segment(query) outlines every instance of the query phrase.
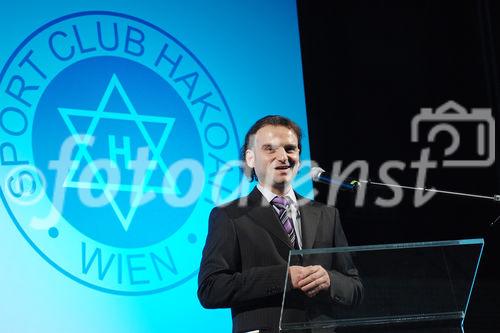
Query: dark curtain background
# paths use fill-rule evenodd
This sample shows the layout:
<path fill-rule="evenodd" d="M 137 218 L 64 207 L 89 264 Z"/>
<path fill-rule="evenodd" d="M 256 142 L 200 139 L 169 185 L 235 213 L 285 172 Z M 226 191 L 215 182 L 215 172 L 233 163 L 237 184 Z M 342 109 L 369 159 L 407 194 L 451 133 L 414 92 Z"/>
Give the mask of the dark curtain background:
<path fill-rule="evenodd" d="M 431 160 L 442 160 L 443 150 L 450 143 L 449 138 L 439 136 L 435 144 L 412 143 L 410 139 L 410 120 L 424 107 L 435 108 L 451 99 L 467 108 L 484 107 L 492 109 L 498 121 L 500 88 L 499 82 L 500 28 L 500 3 L 492 0 L 449 1 L 441 0 L 409 0 L 323 1 L 297 0 L 305 87 L 312 160 L 331 171 L 333 161 L 342 161 L 344 168 L 353 161 L 366 160 L 370 167 L 369 178 L 377 181 L 380 166 L 387 160 L 400 160 L 407 166 L 402 170 L 391 170 L 390 175 L 400 184 L 415 186 L 417 172 L 409 163 L 419 160 L 421 148 L 431 146 Z M 466 322 L 466 327 L 488 328 L 492 326 L 500 328 L 500 254 L 500 224 L 490 228 L 490 223 L 500 215 L 500 202 L 436 195 L 427 204 L 417 208 L 413 204 L 414 192 L 405 190 L 403 203 L 391 208 L 382 208 L 374 204 L 377 197 L 392 198 L 392 191 L 369 187 L 365 205 L 356 208 L 353 194 L 341 193 L 336 203 L 341 210 L 344 228 L 352 245 L 477 238 L 485 238 L 485 248 Z M 500 169 L 497 163 L 490 167 L 474 168 L 445 168 L 441 166 L 428 172 L 426 185 L 445 190 L 491 195 L 500 193 Z M 474 151 L 474 136 L 461 124 L 460 131 L 466 134 L 461 147 Z M 317 186 L 320 193 L 317 199 L 326 203 L 328 197 L 328 187 Z"/>

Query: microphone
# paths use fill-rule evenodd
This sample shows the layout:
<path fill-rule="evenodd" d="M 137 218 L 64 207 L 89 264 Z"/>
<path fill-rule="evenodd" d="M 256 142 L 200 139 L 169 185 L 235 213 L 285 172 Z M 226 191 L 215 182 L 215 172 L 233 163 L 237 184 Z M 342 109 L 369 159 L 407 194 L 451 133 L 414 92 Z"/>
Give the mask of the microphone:
<path fill-rule="evenodd" d="M 314 182 L 324 183 L 325 184 L 338 186 L 340 190 L 355 191 L 360 187 L 361 183 L 356 180 L 347 180 L 337 179 L 332 177 L 323 169 L 319 167 L 312 167 L 310 173 L 311 177 Z"/>

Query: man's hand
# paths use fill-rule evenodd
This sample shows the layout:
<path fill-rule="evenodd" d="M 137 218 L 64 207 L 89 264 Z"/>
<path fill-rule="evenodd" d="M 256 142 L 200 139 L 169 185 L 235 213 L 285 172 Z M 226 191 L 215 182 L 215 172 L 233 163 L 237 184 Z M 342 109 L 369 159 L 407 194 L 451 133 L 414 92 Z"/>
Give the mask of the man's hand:
<path fill-rule="evenodd" d="M 331 281 L 327 271 L 323 267 L 318 265 L 304 267 L 300 266 L 289 266 L 289 273 L 291 281 L 293 288 L 297 289 L 301 289 L 308 297 L 313 297 L 321 291 L 321 290 L 328 289 L 330 286 Z"/>
<path fill-rule="evenodd" d="M 308 275 L 308 271 L 306 267 L 298 266 L 290 266 L 289 269 L 289 274 L 293 289 L 297 289 L 299 288 L 298 283 L 304 278 Z"/>

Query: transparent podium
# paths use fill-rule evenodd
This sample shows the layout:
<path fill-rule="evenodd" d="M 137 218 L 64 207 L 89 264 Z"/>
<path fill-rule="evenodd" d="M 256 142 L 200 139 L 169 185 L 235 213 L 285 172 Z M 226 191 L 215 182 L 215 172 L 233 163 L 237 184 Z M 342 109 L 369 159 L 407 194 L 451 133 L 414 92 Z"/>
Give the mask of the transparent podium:
<path fill-rule="evenodd" d="M 301 291 L 293 288 L 287 273 L 280 319 L 280 332 L 459 332 L 463 332 L 463 325 L 484 243 L 483 238 L 462 240 L 399 244 L 296 250 L 290 251 L 288 266 L 297 265 L 301 266 L 320 265 L 329 271 L 333 290 L 323 291 L 313 297 L 308 297 Z"/>

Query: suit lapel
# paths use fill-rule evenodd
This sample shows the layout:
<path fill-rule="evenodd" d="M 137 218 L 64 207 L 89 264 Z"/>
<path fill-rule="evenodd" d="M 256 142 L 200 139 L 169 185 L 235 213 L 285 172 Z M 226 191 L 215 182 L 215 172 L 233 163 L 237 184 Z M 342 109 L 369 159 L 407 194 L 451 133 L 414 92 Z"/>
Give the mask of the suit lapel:
<path fill-rule="evenodd" d="M 316 235 L 319 223 L 319 210 L 314 207 L 309 200 L 301 196 L 297 195 L 297 198 L 300 204 L 299 209 L 301 216 L 302 241 L 303 249 L 312 248 Z"/>
<path fill-rule="evenodd" d="M 255 187 L 249 195 L 248 202 L 250 209 L 247 214 L 259 225 L 265 229 L 272 234 L 288 247 L 292 248 L 289 237 L 288 236 L 283 229 L 279 220 L 272 207 L 262 195 L 260 191 Z"/>

